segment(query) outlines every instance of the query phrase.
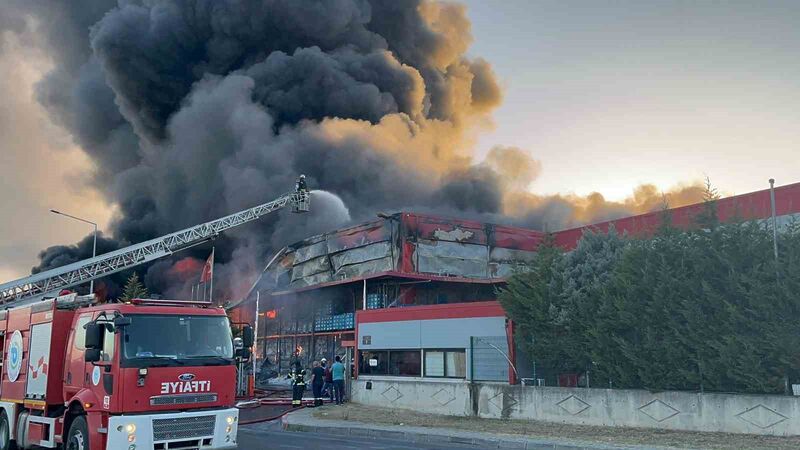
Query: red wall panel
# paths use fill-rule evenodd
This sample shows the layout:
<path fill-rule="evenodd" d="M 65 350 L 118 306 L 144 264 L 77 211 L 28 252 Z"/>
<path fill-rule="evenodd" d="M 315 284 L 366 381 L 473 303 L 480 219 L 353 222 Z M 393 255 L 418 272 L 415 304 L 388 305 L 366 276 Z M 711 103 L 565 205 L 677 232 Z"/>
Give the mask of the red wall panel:
<path fill-rule="evenodd" d="M 585 230 L 590 229 L 607 232 L 612 223 L 619 234 L 625 232 L 633 236 L 650 234 L 660 225 L 662 212 L 658 211 L 566 230 L 555 233 L 556 244 L 566 249 L 574 248 Z M 770 191 L 768 189 L 720 199 L 717 203 L 718 214 L 721 221 L 727 221 L 735 218 L 748 219 L 765 219 L 771 217 L 771 210 Z M 800 183 L 796 183 L 775 188 L 776 206 L 776 212 L 777 216 L 800 213 Z M 691 227 L 695 219 L 703 210 L 703 204 L 694 204 L 670 210 L 672 225 L 683 228 Z"/>

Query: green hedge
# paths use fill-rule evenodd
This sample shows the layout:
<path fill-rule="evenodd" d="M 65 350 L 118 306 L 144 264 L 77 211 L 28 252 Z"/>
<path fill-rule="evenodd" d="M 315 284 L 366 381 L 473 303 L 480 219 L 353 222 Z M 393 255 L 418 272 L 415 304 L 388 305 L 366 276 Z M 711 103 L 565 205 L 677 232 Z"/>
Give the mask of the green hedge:
<path fill-rule="evenodd" d="M 619 236 L 612 230 L 609 234 L 586 233 L 574 251 L 564 255 L 549 238 L 544 242 L 530 271 L 513 275 L 498 298 L 517 325 L 519 337 L 537 366 L 558 373 L 591 373 L 592 386 L 631 388 L 783 393 L 787 382 L 800 384 L 800 227 L 793 223 L 779 233 L 779 261 L 774 260 L 772 231 L 764 221 L 718 225 L 715 220 L 704 219 L 702 230 L 678 231 L 666 224 L 653 238 L 636 239 Z M 708 205 L 709 216 L 715 216 L 712 203 Z"/>

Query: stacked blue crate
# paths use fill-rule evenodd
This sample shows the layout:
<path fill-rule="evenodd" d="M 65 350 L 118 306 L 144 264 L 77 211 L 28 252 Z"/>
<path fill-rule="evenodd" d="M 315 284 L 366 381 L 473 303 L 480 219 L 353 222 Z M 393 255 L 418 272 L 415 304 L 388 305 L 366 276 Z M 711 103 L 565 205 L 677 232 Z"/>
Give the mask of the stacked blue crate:
<path fill-rule="evenodd" d="M 354 313 L 343 313 L 345 314 L 332 315 L 330 316 L 317 318 L 315 322 L 315 330 L 319 332 L 333 331 L 347 329 L 354 329 Z"/>
<path fill-rule="evenodd" d="M 377 293 L 372 293 L 367 295 L 367 303 L 366 305 L 367 309 L 379 309 L 385 307 L 385 296 L 381 294 Z"/>

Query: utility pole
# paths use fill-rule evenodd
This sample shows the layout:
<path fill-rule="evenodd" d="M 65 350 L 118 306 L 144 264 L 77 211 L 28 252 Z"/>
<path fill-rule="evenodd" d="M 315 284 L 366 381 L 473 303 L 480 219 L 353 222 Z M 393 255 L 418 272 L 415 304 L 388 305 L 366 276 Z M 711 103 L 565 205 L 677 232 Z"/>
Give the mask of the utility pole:
<path fill-rule="evenodd" d="M 772 222 L 773 234 L 774 254 L 776 265 L 778 261 L 777 227 L 776 208 L 776 204 L 774 188 L 775 179 L 769 179 L 770 187 L 771 210 Z"/>

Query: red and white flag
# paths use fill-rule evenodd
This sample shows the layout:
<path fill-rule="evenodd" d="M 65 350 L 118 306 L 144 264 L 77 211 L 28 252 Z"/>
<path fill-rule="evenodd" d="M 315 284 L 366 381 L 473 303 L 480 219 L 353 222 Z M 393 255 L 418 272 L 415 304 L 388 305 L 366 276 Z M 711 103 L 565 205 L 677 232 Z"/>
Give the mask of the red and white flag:
<path fill-rule="evenodd" d="M 212 251 L 203 268 L 202 275 L 201 273 L 200 283 L 207 283 L 212 280 L 213 276 L 214 256 L 214 248 Z"/>

